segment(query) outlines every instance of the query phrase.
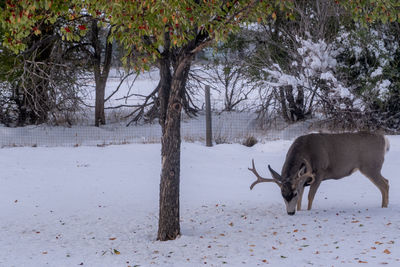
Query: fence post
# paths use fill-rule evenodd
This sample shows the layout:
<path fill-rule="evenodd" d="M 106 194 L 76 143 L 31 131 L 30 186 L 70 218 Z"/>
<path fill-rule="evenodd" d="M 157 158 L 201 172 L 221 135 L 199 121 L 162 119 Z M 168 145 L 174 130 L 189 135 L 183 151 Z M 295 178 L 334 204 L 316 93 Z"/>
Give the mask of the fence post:
<path fill-rule="evenodd" d="M 207 85 L 205 87 L 205 102 L 206 120 L 206 145 L 207 147 L 211 147 L 212 145 L 212 123 L 211 108 L 210 91 L 210 87 L 211 86 Z"/>

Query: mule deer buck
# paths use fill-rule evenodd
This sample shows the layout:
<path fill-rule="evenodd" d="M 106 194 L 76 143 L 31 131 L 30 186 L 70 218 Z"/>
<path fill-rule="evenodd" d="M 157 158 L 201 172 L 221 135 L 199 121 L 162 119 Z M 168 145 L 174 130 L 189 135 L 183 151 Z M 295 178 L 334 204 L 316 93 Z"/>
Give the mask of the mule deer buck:
<path fill-rule="evenodd" d="M 321 133 L 304 135 L 297 138 L 288 150 L 282 170 L 281 175 L 268 166 L 273 178 L 264 178 L 259 175 L 252 159 L 252 168 L 249 168 L 258 179 L 250 185 L 251 190 L 256 184 L 264 182 L 274 182 L 279 186 L 286 205 L 287 212 L 290 216 L 295 214 L 297 203 L 297 210 L 301 210 L 301 204 L 304 187 L 310 185 L 308 197 L 308 211 L 312 208 L 313 199 L 321 182 L 330 179 L 340 179 L 350 175 L 358 170 L 376 185 L 382 194 L 382 207 L 388 207 L 389 182 L 381 174 L 381 170 L 384 160 L 384 155 L 389 149 L 389 141 L 384 135 L 362 132 L 358 133 L 325 134 Z"/>

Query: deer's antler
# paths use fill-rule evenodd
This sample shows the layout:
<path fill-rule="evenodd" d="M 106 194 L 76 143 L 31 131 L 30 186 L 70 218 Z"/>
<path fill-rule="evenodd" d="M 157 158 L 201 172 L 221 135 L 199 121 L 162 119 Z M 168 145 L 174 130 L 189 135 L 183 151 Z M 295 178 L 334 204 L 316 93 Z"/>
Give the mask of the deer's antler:
<path fill-rule="evenodd" d="M 252 161 L 252 168 L 248 168 L 257 178 L 257 180 L 251 184 L 250 189 L 251 191 L 255 185 L 259 183 L 266 182 L 274 182 L 280 186 L 281 186 L 281 184 L 278 180 L 271 178 L 264 178 L 259 175 L 255 167 L 254 160 L 253 158 Z"/>

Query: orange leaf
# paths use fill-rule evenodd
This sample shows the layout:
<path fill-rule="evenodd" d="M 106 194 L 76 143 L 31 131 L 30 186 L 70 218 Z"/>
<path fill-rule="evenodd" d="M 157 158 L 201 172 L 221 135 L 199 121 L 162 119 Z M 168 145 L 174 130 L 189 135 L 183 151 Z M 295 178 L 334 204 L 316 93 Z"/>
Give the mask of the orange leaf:
<path fill-rule="evenodd" d="M 377 241 L 376 240 L 375 244 L 380 245 L 382 245 L 384 243 Z"/>
<path fill-rule="evenodd" d="M 386 254 L 391 254 L 391 252 L 387 249 L 386 249 L 382 252 Z"/>
<path fill-rule="evenodd" d="M 369 262 L 365 261 L 359 260 L 358 263 L 367 263 Z"/>
<path fill-rule="evenodd" d="M 298 229 L 296 229 L 292 232 L 298 232 Z"/>
<path fill-rule="evenodd" d="M 116 238 L 115 237 L 111 237 L 111 238 L 108 239 L 110 240 L 116 240 Z"/>
<path fill-rule="evenodd" d="M 351 223 L 358 223 L 360 221 L 357 220 L 353 220 L 355 221 L 351 221 Z"/>
<path fill-rule="evenodd" d="M 167 17 L 163 17 L 163 20 L 162 18 L 163 23 L 167 23 L 168 19 Z"/>

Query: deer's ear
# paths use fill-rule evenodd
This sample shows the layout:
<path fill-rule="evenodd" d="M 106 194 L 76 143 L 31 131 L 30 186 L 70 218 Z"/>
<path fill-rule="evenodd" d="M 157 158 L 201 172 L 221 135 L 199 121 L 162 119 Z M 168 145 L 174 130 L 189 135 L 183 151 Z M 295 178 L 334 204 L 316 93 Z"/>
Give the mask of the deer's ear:
<path fill-rule="evenodd" d="M 271 165 L 268 165 L 268 168 L 273 178 L 278 181 L 281 181 L 282 179 L 281 175 L 280 175 L 269 166 Z"/>
<path fill-rule="evenodd" d="M 307 170 L 306 169 L 306 165 L 304 164 L 303 163 L 298 173 L 298 177 L 300 177 L 305 174 Z"/>

